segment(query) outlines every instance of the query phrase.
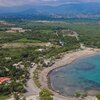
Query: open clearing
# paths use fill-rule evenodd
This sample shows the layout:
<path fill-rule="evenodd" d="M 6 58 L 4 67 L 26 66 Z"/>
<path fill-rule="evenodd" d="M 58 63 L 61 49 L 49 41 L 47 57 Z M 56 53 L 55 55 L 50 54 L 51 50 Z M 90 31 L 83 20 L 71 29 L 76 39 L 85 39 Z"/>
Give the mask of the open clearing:
<path fill-rule="evenodd" d="M 22 48 L 35 46 L 47 46 L 48 47 L 53 46 L 49 43 L 5 43 L 0 45 L 2 46 L 0 47 L 5 48 Z"/>

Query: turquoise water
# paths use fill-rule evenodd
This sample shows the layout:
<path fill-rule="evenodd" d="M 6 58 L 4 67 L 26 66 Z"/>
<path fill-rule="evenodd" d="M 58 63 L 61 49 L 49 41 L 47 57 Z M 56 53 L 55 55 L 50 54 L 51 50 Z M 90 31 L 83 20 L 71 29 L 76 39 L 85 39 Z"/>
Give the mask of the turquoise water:
<path fill-rule="evenodd" d="M 54 70 L 49 74 L 50 84 L 53 90 L 54 90 L 65 96 L 73 96 L 77 93 L 87 93 L 93 95 L 94 95 L 94 94 L 99 92 L 100 94 L 100 54 L 96 54 L 96 55 L 89 56 L 87 57 L 81 58 L 75 61 L 70 64 L 60 68 Z"/>

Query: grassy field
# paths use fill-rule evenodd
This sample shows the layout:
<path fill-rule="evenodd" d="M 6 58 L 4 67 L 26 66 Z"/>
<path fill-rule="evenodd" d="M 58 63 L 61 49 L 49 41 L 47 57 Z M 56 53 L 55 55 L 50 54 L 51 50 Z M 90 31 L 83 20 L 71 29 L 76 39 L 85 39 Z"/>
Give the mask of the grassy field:
<path fill-rule="evenodd" d="M 6 96 L 0 95 L 0 100 L 7 100 L 9 98 Z"/>

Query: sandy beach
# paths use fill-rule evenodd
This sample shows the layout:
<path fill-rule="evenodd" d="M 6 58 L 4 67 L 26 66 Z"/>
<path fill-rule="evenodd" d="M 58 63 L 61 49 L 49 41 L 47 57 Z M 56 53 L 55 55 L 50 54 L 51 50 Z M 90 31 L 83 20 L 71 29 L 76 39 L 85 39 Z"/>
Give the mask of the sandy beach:
<path fill-rule="evenodd" d="M 60 59 L 56 60 L 54 65 L 48 68 L 46 68 L 41 72 L 39 76 L 39 80 L 42 86 L 42 88 L 49 88 L 48 85 L 48 76 L 49 72 L 55 69 L 63 66 L 67 64 L 69 64 L 73 61 L 80 58 L 81 57 L 83 57 L 95 54 L 100 51 L 96 49 L 95 51 L 95 49 L 87 48 L 83 50 L 79 50 L 75 52 L 71 52 L 67 53 Z M 53 92 L 54 96 L 54 100 L 79 100 L 75 98 L 71 98 L 67 97 L 69 98 L 60 95 L 57 93 L 51 90 Z M 83 100 L 88 100 L 86 99 L 80 99 Z M 93 100 L 95 100 L 94 98 Z"/>

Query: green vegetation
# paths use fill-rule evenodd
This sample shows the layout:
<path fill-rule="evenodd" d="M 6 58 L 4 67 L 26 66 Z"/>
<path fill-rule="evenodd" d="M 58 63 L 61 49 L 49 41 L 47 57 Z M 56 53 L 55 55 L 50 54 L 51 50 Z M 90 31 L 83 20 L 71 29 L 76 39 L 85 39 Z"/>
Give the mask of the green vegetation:
<path fill-rule="evenodd" d="M 6 96 L 0 95 L 0 100 L 7 100 L 9 98 Z"/>
<path fill-rule="evenodd" d="M 41 86 L 40 82 L 39 81 L 39 74 L 43 68 L 43 67 L 38 66 L 34 72 L 33 74 L 33 78 L 34 82 L 39 89 Z"/>
<path fill-rule="evenodd" d="M 47 89 L 42 89 L 39 95 L 40 99 L 38 100 L 53 100 L 53 96 L 52 98 L 53 95 L 52 92 L 51 92 Z"/>
<path fill-rule="evenodd" d="M 12 26 L 2 26 L 3 29 L 6 29 L 4 30 L 0 30 L 0 77 L 10 77 L 11 79 L 10 83 L 4 83 L 0 85 L 0 95 L 8 95 L 15 92 L 21 94 L 26 92 L 25 88 L 24 88 L 29 77 L 29 72 L 31 63 L 33 62 L 37 64 L 38 66 L 35 72 L 34 71 L 34 76 L 33 78 L 38 87 L 40 87 L 41 86 L 38 79 L 38 75 L 43 68 L 46 67 L 44 63 L 43 59 L 46 59 L 57 58 L 59 54 L 70 50 L 78 49 L 79 47 L 79 43 L 76 39 L 75 37 L 71 37 L 66 35 L 64 37 L 62 34 L 58 34 L 58 35 L 55 33 L 59 33 L 59 29 L 63 29 L 65 24 L 66 23 L 58 22 L 51 22 L 53 23 L 47 22 L 41 22 L 27 21 L 25 22 L 15 22 L 15 26 L 14 27 L 21 27 L 25 29 L 31 29 L 31 31 L 23 32 L 25 33 L 13 32 L 7 32 L 5 31 L 9 29 L 13 27 Z M 40 50 L 42 49 L 43 51 Z M 42 65 L 39 65 L 40 64 Z"/>
<path fill-rule="evenodd" d="M 68 29 L 76 31 L 79 35 L 80 39 L 80 43 L 81 42 L 85 44 L 85 46 L 95 48 L 100 48 L 100 26 L 99 21 L 97 22 L 84 22 L 80 23 L 82 22 L 72 23 L 71 25 L 71 23 L 67 25 L 67 27 Z"/>
<path fill-rule="evenodd" d="M 97 94 L 96 96 L 98 100 L 100 100 L 100 94 Z"/>
<path fill-rule="evenodd" d="M 81 97 L 82 98 L 87 97 L 87 94 L 85 93 L 78 93 L 78 92 L 74 95 L 77 97 Z"/>
<path fill-rule="evenodd" d="M 90 47 L 100 48 L 100 26 L 99 21 L 88 22 L 80 21 L 81 22 L 75 21 L 76 22 L 72 21 L 71 22 L 67 21 L 66 22 L 60 21 L 32 21 L 27 20 L 23 21 L 14 21 L 10 22 L 15 24 L 14 28 L 15 27 L 21 27 L 25 29 L 31 29 L 31 31 L 23 32 L 22 33 L 16 32 L 5 32 L 9 29 L 13 27 L 14 26 L 10 26 L 2 25 L 0 29 L 0 77 L 9 77 L 11 78 L 11 82 L 6 84 L 4 82 L 1 86 L 0 84 L 0 95 L 8 95 L 16 92 L 21 94 L 26 92 L 25 88 L 24 88 L 29 77 L 29 72 L 31 63 L 33 62 L 38 65 L 37 69 L 35 70 L 33 79 L 38 87 L 41 87 L 41 84 L 39 83 L 38 76 L 41 71 L 42 70 L 46 67 L 50 67 L 50 65 L 46 65 L 44 59 L 49 60 L 47 59 L 51 59 L 50 63 L 51 62 L 53 61 L 57 58 L 60 58 L 62 53 L 72 50 L 76 50 L 80 48 L 80 46 L 79 42 L 83 43 L 85 46 Z M 43 97 L 49 95 L 50 98 L 45 99 L 48 100 L 52 100 L 52 96 L 47 91 L 47 94 L 44 92 L 48 90 L 43 89 L 41 93 L 39 94 L 41 95 L 40 100 L 44 100 Z M 76 32 L 80 39 L 79 41 L 77 40 L 75 36 L 69 36 L 72 35 L 73 31 Z M 20 63 L 17 67 L 15 66 L 13 66 L 17 64 Z M 79 95 L 78 93 L 77 96 Z"/>

